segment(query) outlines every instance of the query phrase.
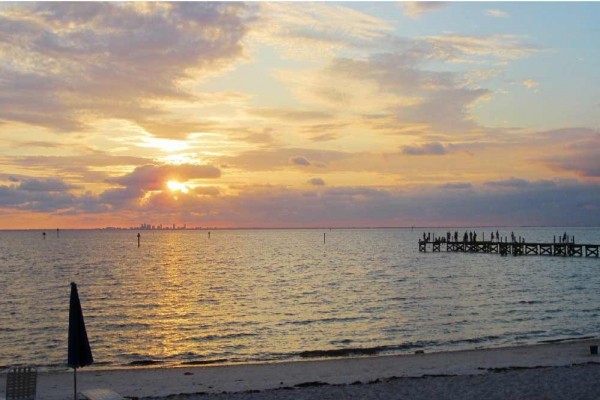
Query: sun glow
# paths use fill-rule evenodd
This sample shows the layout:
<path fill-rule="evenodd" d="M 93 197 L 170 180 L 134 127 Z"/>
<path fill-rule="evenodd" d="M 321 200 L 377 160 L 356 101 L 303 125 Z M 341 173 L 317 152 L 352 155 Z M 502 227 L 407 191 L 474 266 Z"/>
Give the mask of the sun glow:
<path fill-rule="evenodd" d="M 167 182 L 167 187 L 170 191 L 175 192 L 189 193 L 189 189 L 186 184 L 173 180 L 171 180 Z"/>

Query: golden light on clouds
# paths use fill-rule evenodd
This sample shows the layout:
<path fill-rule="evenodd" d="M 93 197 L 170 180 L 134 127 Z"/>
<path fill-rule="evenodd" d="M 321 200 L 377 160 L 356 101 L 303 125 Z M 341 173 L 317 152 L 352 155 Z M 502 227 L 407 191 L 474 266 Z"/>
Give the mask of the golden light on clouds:
<path fill-rule="evenodd" d="M 216 2 L 118 3 L 18 2 L 0 5 L 0 218 L 0 229 L 63 221 L 77 227 L 137 225 L 141 220 L 165 223 L 176 213 L 181 222 L 206 226 L 288 226 L 320 226 L 323 220 L 339 226 L 397 223 L 430 224 L 447 220 L 484 223 L 487 214 L 475 215 L 480 203 L 509 222 L 571 224 L 600 220 L 597 201 L 600 194 L 598 84 L 597 51 L 589 32 L 595 32 L 600 3 L 565 3 L 570 12 L 554 15 L 557 23 L 570 31 L 569 37 L 550 36 L 543 23 L 524 24 L 553 11 L 543 3 L 523 7 L 515 2 L 494 10 L 484 3 L 314 3 L 220 3 Z M 533 204 L 547 204 L 534 214 L 518 213 Z"/>
<path fill-rule="evenodd" d="M 189 191 L 189 187 L 184 183 L 179 182 L 175 180 L 169 180 L 167 183 L 167 187 L 171 192 L 175 192 L 188 193 Z"/>

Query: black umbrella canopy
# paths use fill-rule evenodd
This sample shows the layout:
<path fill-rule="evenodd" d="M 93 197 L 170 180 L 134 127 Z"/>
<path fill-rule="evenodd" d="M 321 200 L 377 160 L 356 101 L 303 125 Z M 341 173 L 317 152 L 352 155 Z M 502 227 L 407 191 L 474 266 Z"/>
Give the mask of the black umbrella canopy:
<path fill-rule="evenodd" d="M 86 331 L 83 315 L 76 284 L 72 282 L 71 286 L 70 302 L 69 319 L 68 344 L 68 366 L 74 368 L 86 366 L 93 363 L 93 358 Z"/>

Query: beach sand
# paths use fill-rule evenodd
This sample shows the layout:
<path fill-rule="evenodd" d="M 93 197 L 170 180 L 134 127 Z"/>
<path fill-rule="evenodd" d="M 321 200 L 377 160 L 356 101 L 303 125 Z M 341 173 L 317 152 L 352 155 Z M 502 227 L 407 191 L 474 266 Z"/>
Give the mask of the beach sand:
<path fill-rule="evenodd" d="M 275 363 L 171 368 L 145 368 L 106 370 L 85 368 L 78 371 L 78 389 L 109 388 L 129 397 L 168 397 L 178 399 L 322 399 L 478 399 L 600 399 L 600 356 L 590 354 L 590 344 L 600 344 L 600 338 L 514 347 L 418 354 Z M 72 397 L 73 372 L 39 372 L 37 400 L 64 400 Z M 5 378 L 3 374 L 0 389 L 4 390 Z"/>

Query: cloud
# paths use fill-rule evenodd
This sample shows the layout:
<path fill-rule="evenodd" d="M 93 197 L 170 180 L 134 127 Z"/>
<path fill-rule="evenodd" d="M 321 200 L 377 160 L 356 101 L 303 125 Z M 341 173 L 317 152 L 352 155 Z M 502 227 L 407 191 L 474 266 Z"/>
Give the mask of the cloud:
<path fill-rule="evenodd" d="M 302 127 L 302 132 L 306 133 L 311 134 L 310 140 L 314 142 L 322 142 L 334 140 L 338 139 L 340 136 L 338 132 L 339 131 L 349 126 L 349 124 L 344 122 L 340 123 L 332 123 L 314 124 Z"/>
<path fill-rule="evenodd" d="M 537 188 L 556 187 L 556 183 L 550 180 L 546 180 L 530 181 L 525 179 L 512 177 L 508 179 L 497 181 L 489 181 L 484 184 L 491 187 L 505 188 L 514 189 L 524 189 L 533 187 Z"/>
<path fill-rule="evenodd" d="M 574 182 L 551 185 L 534 185 L 525 189 L 504 189 L 473 186 L 465 197 L 461 190 L 450 190 L 443 188 L 421 189 L 409 192 L 400 190 L 357 187 L 343 187 L 329 188 L 315 193 L 280 187 L 246 188 L 235 198 L 227 197 L 222 199 L 224 203 L 212 203 L 205 206 L 217 210 L 212 216 L 206 216 L 207 224 L 226 220 L 230 225 L 255 226 L 259 220 L 263 226 L 398 226 L 451 224 L 494 225 L 552 225 L 556 224 L 577 225 L 590 225 L 600 217 L 600 208 L 597 204 L 597 199 L 600 194 L 600 186 Z M 234 222 L 226 218 L 232 215 L 237 216 Z"/>
<path fill-rule="evenodd" d="M 44 178 L 32 178 L 22 181 L 17 185 L 0 185 L 0 209 L 5 208 L 19 210 L 26 210 L 40 212 L 53 212 L 75 206 L 77 202 L 76 196 L 66 191 L 74 187 L 61 180 L 53 178 L 48 179 Z"/>
<path fill-rule="evenodd" d="M 325 181 L 321 178 L 312 178 L 307 182 L 311 185 L 316 186 L 323 186 L 325 185 Z"/>
<path fill-rule="evenodd" d="M 403 154 L 412 155 L 443 155 L 447 153 L 447 149 L 443 144 L 436 142 L 428 143 L 419 146 L 405 146 L 401 149 Z"/>
<path fill-rule="evenodd" d="M 256 109 L 248 110 L 251 114 L 266 118 L 281 119 L 279 120 L 297 122 L 325 119 L 331 118 L 331 114 L 327 112 L 319 111 L 302 110 L 278 108 L 265 108 L 261 109 Z"/>
<path fill-rule="evenodd" d="M 498 18 L 506 18 L 510 16 L 509 14 L 504 11 L 497 9 L 486 9 L 484 12 L 485 15 Z"/>
<path fill-rule="evenodd" d="M 106 224 L 113 224 L 117 215 L 119 225 L 137 225 L 140 220 L 171 221 L 175 218 L 190 225 L 215 226 L 265 227 L 320 226 L 400 226 L 423 225 L 554 225 L 587 226 L 600 219 L 600 208 L 597 201 L 600 195 L 600 184 L 571 181 L 532 181 L 516 178 L 480 185 L 471 185 L 467 182 L 459 182 L 435 187 L 427 186 L 416 187 L 409 190 L 387 187 L 348 186 L 303 188 L 297 189 L 277 185 L 241 186 L 236 189 L 236 194 L 221 193 L 217 188 L 197 188 L 184 195 L 175 196 L 167 191 L 149 192 L 140 185 L 109 189 L 98 195 L 85 194 L 77 195 L 63 192 L 25 191 L 17 185 L 0 186 L 0 211 L 6 213 L 22 211 L 35 211 L 40 216 L 52 215 L 56 216 L 77 215 Z"/>
<path fill-rule="evenodd" d="M 550 143 L 559 147 L 558 151 L 554 154 L 538 157 L 538 160 L 545 164 L 556 171 L 568 171 L 576 173 L 579 177 L 588 178 L 600 178 L 600 130 L 587 128 L 564 128 L 554 130 L 541 132 L 536 135 L 537 140 Z"/>
<path fill-rule="evenodd" d="M 533 89 L 539 86 L 539 82 L 529 79 L 522 81 L 523 86 L 529 89 Z"/>
<path fill-rule="evenodd" d="M 451 182 L 439 186 L 443 189 L 460 190 L 469 189 L 473 188 L 473 184 L 466 182 Z"/>
<path fill-rule="evenodd" d="M 101 171 L 109 167 L 127 167 L 147 164 L 151 160 L 142 157 L 128 156 L 114 156 L 102 151 L 97 151 L 75 156 L 28 156 L 6 157 L 3 164 L 17 165 L 31 171 L 60 174 L 66 176 L 74 176 L 76 180 L 83 182 L 94 182 L 101 181 L 108 177 L 108 172 Z"/>
<path fill-rule="evenodd" d="M 557 156 L 552 159 L 550 158 L 546 159 L 549 165 L 557 169 L 577 172 L 576 173 L 582 177 L 600 178 L 600 153 L 597 149 L 590 149 L 586 151 L 582 151 L 578 154 L 574 154 L 565 156 Z"/>
<path fill-rule="evenodd" d="M 146 124 L 160 114 L 167 113 L 155 100 L 174 99 L 193 100 L 193 95 L 182 88 L 181 81 L 191 77 L 197 79 L 211 75 L 228 67 L 244 56 L 242 41 L 254 20 L 253 13 L 254 6 L 235 3 L 40 3 L 16 4 L 0 10 L 0 77 L 0 119 L 44 126 L 57 131 L 70 131 L 83 129 L 92 119 L 107 118 L 125 119 Z"/>
<path fill-rule="evenodd" d="M 335 140 L 339 138 L 339 135 L 338 135 L 334 133 L 323 133 L 325 134 L 321 134 L 311 137 L 310 140 L 314 142 L 322 142 Z"/>
<path fill-rule="evenodd" d="M 198 195 L 205 196 L 217 196 L 220 194 L 220 190 L 218 187 L 206 186 L 200 186 L 193 189 L 194 193 Z"/>
<path fill-rule="evenodd" d="M 311 162 L 306 159 L 307 158 L 300 156 L 296 156 L 298 157 L 292 157 L 290 160 L 290 162 L 296 165 L 304 166 L 308 166 L 311 165 Z"/>
<path fill-rule="evenodd" d="M 77 188 L 77 186 L 68 184 L 62 180 L 57 178 L 48 178 L 46 179 L 30 179 L 24 180 L 20 182 L 19 189 L 24 191 L 35 192 L 58 192 L 67 191 L 74 188 Z"/>
<path fill-rule="evenodd" d="M 408 1 L 400 3 L 404 8 L 404 14 L 414 19 L 417 19 L 427 13 L 439 10 L 446 5 L 446 2 L 436 1 Z"/>
<path fill-rule="evenodd" d="M 476 36 L 450 34 L 441 36 L 431 36 L 413 39 L 396 37 L 379 46 L 377 51 L 363 57 L 336 57 L 322 70 L 312 76 L 298 78 L 296 74 L 279 74 L 280 78 L 287 81 L 305 101 L 322 103 L 324 107 L 339 108 L 341 103 L 348 110 L 361 114 L 362 122 L 373 128 L 395 134 L 400 131 L 410 130 L 423 132 L 432 131 L 439 134 L 458 133 L 469 133 L 482 128 L 470 114 L 474 105 L 491 97 L 494 92 L 482 86 L 480 81 L 499 74 L 497 61 L 506 62 L 541 50 L 537 47 L 522 43 L 521 37 L 513 35 L 498 35 Z M 469 63 L 494 63 L 494 71 L 484 74 L 466 73 L 429 67 L 436 62 Z M 379 116 L 373 120 L 372 115 Z"/>
<path fill-rule="evenodd" d="M 135 168 L 131 173 L 121 176 L 107 179 L 106 182 L 116 184 L 130 188 L 137 188 L 145 190 L 159 190 L 164 189 L 166 182 L 170 180 L 184 181 L 198 179 L 212 179 L 221 177 L 221 170 L 211 165 L 202 165 L 182 164 L 180 165 L 147 165 Z"/>
<path fill-rule="evenodd" d="M 332 162 L 341 160 L 352 156 L 352 153 L 338 151 L 324 150 L 319 150 L 304 148 L 270 148 L 262 150 L 254 150 L 246 151 L 234 156 L 225 156 L 220 159 L 221 162 L 231 167 L 240 168 L 249 171 L 264 171 L 284 169 L 292 165 L 303 167 L 314 167 L 321 168 L 328 165 Z"/>
<path fill-rule="evenodd" d="M 458 62 L 471 61 L 476 57 L 487 57 L 502 60 L 511 60 L 518 59 L 533 53 L 543 51 L 543 49 L 535 45 L 523 43 L 521 36 L 510 34 L 500 34 L 476 36 L 474 35 L 467 35 L 450 34 L 441 36 L 429 36 L 424 39 L 430 45 L 434 47 L 433 52 L 436 58 L 447 61 Z"/>
<path fill-rule="evenodd" d="M 295 58 L 309 56 L 313 58 L 322 56 L 326 57 L 337 51 L 347 48 L 365 47 L 374 41 L 381 40 L 385 35 L 395 30 L 389 21 L 371 16 L 346 6 L 315 2 L 311 3 L 275 2 L 263 2 L 260 8 L 260 13 L 263 20 L 262 29 L 254 31 L 260 39 L 272 43 L 280 48 L 288 58 Z"/>
<path fill-rule="evenodd" d="M 240 136 L 239 139 L 246 142 L 260 144 L 271 144 L 275 142 L 275 140 L 272 134 L 268 132 L 257 132 L 255 133 L 251 133 Z"/>

